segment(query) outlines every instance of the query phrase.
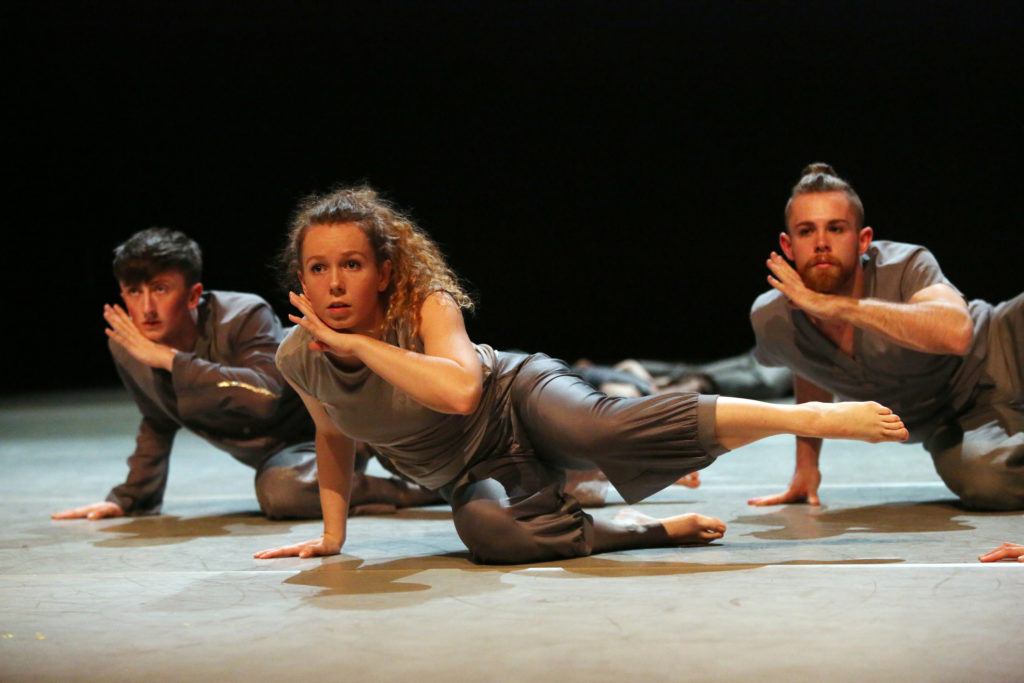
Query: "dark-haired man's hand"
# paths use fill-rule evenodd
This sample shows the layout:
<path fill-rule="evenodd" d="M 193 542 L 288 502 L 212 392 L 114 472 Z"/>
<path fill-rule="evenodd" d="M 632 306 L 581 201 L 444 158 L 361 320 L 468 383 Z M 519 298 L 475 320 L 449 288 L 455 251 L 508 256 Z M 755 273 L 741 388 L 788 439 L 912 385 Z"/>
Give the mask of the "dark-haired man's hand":
<path fill-rule="evenodd" d="M 128 314 L 119 305 L 105 305 L 104 310 L 104 318 L 110 327 L 105 329 L 106 335 L 123 347 L 137 360 L 148 366 L 171 371 L 176 350 L 168 346 L 147 339 L 139 330 Z"/>

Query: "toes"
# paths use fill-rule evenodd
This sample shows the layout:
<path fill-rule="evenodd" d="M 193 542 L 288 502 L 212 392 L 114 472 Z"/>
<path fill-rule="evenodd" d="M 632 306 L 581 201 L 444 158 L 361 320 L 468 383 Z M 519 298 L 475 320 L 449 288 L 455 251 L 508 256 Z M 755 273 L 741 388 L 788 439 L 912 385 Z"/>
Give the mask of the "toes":
<path fill-rule="evenodd" d="M 701 515 L 697 515 L 698 522 L 704 529 L 717 532 L 724 533 L 726 529 L 726 524 L 717 518 Z"/>

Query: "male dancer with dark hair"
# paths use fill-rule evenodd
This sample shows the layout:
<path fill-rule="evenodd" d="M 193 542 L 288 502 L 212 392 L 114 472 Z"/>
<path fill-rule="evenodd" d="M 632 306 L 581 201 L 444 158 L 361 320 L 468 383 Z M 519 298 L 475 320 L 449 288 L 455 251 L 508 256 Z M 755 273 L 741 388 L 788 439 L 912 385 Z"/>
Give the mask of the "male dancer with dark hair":
<path fill-rule="evenodd" d="M 182 426 L 256 471 L 255 490 L 260 509 L 270 518 L 320 518 L 313 424 L 299 398 L 280 375 L 273 360 L 283 333 L 280 322 L 267 302 L 255 294 L 204 290 L 201 282 L 202 256 L 198 244 L 182 233 L 161 227 L 140 231 L 116 248 L 113 268 L 125 307 L 106 305 L 104 311 L 110 350 L 120 377 L 142 413 L 135 451 L 128 459 L 129 473 L 125 482 L 113 488 L 105 501 L 52 514 L 55 519 L 86 518 L 91 519 L 160 512 L 174 436 Z M 358 473 L 353 482 L 353 505 L 367 513 L 441 502 L 436 494 L 398 478 L 385 479 Z"/>

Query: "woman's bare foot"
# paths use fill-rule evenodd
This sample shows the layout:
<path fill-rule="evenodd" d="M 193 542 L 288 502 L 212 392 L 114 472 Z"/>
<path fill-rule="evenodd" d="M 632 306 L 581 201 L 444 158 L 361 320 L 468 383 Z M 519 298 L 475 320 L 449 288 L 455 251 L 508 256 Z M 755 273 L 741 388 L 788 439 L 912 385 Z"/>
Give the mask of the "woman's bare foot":
<path fill-rule="evenodd" d="M 818 411 L 818 419 L 812 429 L 815 433 L 805 434 L 813 437 L 860 440 L 875 443 L 886 441 L 904 441 L 910 436 L 901 419 L 888 408 L 876 402 L 811 403 L 800 404 Z"/>
<path fill-rule="evenodd" d="M 654 525 L 659 525 L 664 529 L 671 541 L 677 544 L 694 543 L 707 543 L 722 537 L 727 529 L 725 523 L 716 518 L 694 513 L 690 513 L 662 519 L 657 519 L 631 508 L 625 508 L 617 513 L 614 518 L 617 522 L 640 529 Z"/>
<path fill-rule="evenodd" d="M 674 485 L 678 485 L 685 486 L 689 488 L 696 488 L 700 486 L 699 472 L 692 472 L 678 479 Z"/>

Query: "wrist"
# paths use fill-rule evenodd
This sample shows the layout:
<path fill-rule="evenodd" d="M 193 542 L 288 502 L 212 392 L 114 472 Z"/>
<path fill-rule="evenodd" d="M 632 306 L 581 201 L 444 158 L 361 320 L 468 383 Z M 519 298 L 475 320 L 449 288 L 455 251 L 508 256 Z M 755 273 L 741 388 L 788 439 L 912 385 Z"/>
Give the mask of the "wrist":
<path fill-rule="evenodd" d="M 845 296 L 831 295 L 830 319 L 837 322 L 841 322 L 854 324 L 859 308 L 859 299 Z"/>
<path fill-rule="evenodd" d="M 813 471 L 818 469 L 819 465 L 819 453 L 798 453 L 796 457 L 796 470 L 801 471 Z"/>
<path fill-rule="evenodd" d="M 174 360 L 179 352 L 175 348 L 166 347 L 162 358 L 161 367 L 169 372 L 173 371 Z"/>

